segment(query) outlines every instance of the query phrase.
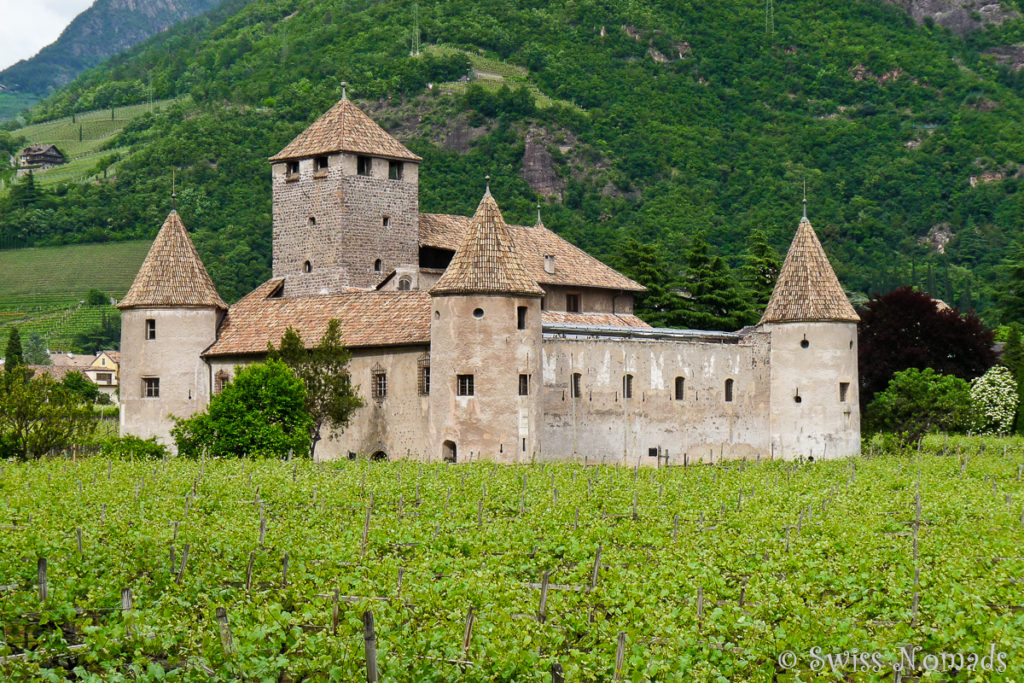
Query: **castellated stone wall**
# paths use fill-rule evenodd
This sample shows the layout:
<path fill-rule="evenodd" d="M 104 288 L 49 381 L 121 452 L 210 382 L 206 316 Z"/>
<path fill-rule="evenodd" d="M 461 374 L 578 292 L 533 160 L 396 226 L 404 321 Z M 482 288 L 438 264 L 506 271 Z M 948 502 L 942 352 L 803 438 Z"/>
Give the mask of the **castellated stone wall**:
<path fill-rule="evenodd" d="M 401 266 L 416 267 L 418 263 L 418 165 L 411 162 L 402 162 L 402 179 L 394 180 L 388 177 L 389 159 L 373 158 L 370 176 L 357 175 L 357 155 L 339 153 L 328 156 L 328 168 L 316 170 L 314 158 L 299 160 L 299 173 L 288 176 L 286 163 L 274 164 L 272 171 L 273 211 L 273 275 L 286 278 L 284 296 L 337 292 L 340 287 L 374 287 L 391 271 Z"/>
<path fill-rule="evenodd" d="M 571 460 L 624 465 L 658 466 L 658 454 L 672 466 L 692 463 L 745 458 L 772 457 L 769 435 L 770 375 L 768 365 L 770 342 L 767 334 L 753 333 L 737 344 L 673 341 L 606 339 L 545 339 L 543 346 L 543 409 L 542 460 Z M 632 398 L 623 396 L 623 376 L 632 375 Z M 573 397 L 572 374 L 580 373 L 579 396 Z M 676 377 L 684 379 L 682 396 L 676 396 Z M 726 381 L 732 380 L 732 401 L 726 401 Z"/>

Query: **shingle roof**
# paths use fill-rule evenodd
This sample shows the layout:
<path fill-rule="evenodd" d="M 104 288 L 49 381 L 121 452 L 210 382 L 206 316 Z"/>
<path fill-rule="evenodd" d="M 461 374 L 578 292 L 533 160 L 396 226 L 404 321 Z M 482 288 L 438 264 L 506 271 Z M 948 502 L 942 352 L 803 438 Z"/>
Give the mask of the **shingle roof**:
<path fill-rule="evenodd" d="M 207 356 L 266 353 L 268 341 L 277 346 L 289 325 L 295 329 L 309 346 L 315 345 L 326 330 L 329 321 L 334 318 L 340 319 L 343 342 L 350 348 L 418 344 L 428 344 L 430 337 L 430 297 L 424 291 L 355 291 L 336 294 L 276 298 L 272 296 L 282 283 L 282 279 L 273 279 L 261 285 L 230 308 L 220 328 L 217 341 L 205 352 Z"/>
<path fill-rule="evenodd" d="M 594 312 L 576 313 L 557 311 L 542 311 L 541 318 L 543 324 L 563 324 L 614 327 L 648 328 L 652 327 L 635 315 L 628 314 L 598 313 Z"/>
<path fill-rule="evenodd" d="M 488 190 L 482 199 L 463 239 L 445 272 L 429 291 L 433 295 L 486 294 L 501 294 L 535 296 L 542 296 L 544 292 L 530 275 L 522 263 L 517 246 L 494 199 Z"/>
<path fill-rule="evenodd" d="M 228 308 L 217 292 L 177 212 L 173 210 L 164 222 L 127 294 L 118 304 L 118 308 L 158 306 L 182 306 Z"/>
<path fill-rule="evenodd" d="M 761 319 L 760 324 L 791 321 L 847 321 L 856 322 L 860 320 L 845 294 L 813 228 L 806 217 L 801 220 L 782 267 L 770 300 Z"/>
<path fill-rule="evenodd" d="M 644 291 L 644 287 L 614 270 L 541 225 L 533 226 L 506 225 L 518 249 L 520 260 L 533 279 L 540 284 L 603 288 L 630 291 Z M 469 217 L 453 215 L 420 213 L 419 238 L 420 246 L 456 250 L 463 241 L 472 221 Z M 555 256 L 555 273 L 545 272 L 545 258 L 548 254 Z"/>
<path fill-rule="evenodd" d="M 363 154 L 415 161 L 421 161 L 420 157 L 414 154 L 347 99 L 343 98 L 295 138 L 281 151 L 270 158 L 270 162 L 308 157 L 342 151 Z"/>

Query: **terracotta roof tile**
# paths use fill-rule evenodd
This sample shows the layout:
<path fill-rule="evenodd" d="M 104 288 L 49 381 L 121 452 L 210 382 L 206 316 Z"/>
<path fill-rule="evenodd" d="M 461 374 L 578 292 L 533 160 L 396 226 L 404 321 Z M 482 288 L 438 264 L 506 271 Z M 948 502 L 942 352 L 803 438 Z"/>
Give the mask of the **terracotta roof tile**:
<path fill-rule="evenodd" d="M 227 308 L 212 282 L 177 212 L 171 211 L 152 245 L 128 293 L 118 304 L 118 308 L 158 306 L 187 306 Z"/>
<path fill-rule="evenodd" d="M 644 291 L 645 287 L 624 276 L 541 225 L 533 226 L 506 225 L 519 252 L 520 259 L 527 271 L 535 281 L 541 284 L 604 288 L 629 291 Z M 420 245 L 456 251 L 469 229 L 472 218 L 454 215 L 420 213 L 419 236 Z M 554 256 L 554 274 L 545 271 L 545 258 L 548 254 Z"/>
<path fill-rule="evenodd" d="M 801 220 L 782 267 L 771 298 L 759 324 L 794 321 L 842 321 L 859 322 L 859 318 L 849 301 L 834 272 L 810 222 L 805 217 Z"/>
<path fill-rule="evenodd" d="M 541 316 L 542 324 L 563 324 L 620 327 L 645 328 L 652 327 L 637 316 L 630 314 L 596 313 L 597 312 L 575 313 L 556 311 L 543 311 Z"/>
<path fill-rule="evenodd" d="M 277 346 L 289 325 L 297 330 L 308 345 L 315 345 L 326 330 L 329 321 L 334 318 L 340 319 L 343 341 L 349 348 L 419 344 L 428 344 L 430 336 L 430 297 L 424 291 L 355 291 L 336 294 L 276 298 L 272 296 L 282 283 L 282 279 L 273 279 L 261 285 L 230 308 L 219 330 L 218 339 L 205 353 L 209 356 L 243 354 L 263 354 L 269 341 Z"/>
<path fill-rule="evenodd" d="M 488 191 L 483 197 L 463 239 L 445 272 L 429 291 L 433 295 L 445 295 L 490 293 L 541 296 L 544 292 L 530 275 L 522 263 L 517 245 L 512 236 L 494 199 Z"/>
<path fill-rule="evenodd" d="M 420 157 L 414 154 L 347 99 L 343 98 L 301 133 L 281 151 L 270 158 L 271 162 L 289 159 L 294 159 L 338 152 L 348 152 L 415 161 L 421 161 Z"/>

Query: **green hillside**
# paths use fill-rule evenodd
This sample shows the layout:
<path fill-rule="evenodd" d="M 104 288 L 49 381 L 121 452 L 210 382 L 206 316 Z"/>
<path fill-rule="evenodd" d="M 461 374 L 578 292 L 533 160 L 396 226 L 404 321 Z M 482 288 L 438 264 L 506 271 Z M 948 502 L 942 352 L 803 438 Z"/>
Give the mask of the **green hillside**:
<path fill-rule="evenodd" d="M 38 332 L 52 350 L 68 350 L 73 336 L 77 333 L 92 329 L 100 325 L 104 317 L 117 316 L 117 311 L 111 306 L 88 306 L 85 301 L 88 290 L 97 289 L 114 298 L 120 298 L 127 292 L 150 246 L 150 242 L 142 240 L 113 243 L 10 250 L 0 251 L 0 301 L 0 339 L 6 339 L 10 326 L 17 326 L 22 336 Z"/>
<path fill-rule="evenodd" d="M 234 300 L 270 273 L 270 176 L 266 160 L 336 100 L 345 79 L 355 100 L 424 159 L 420 210 L 469 213 L 480 198 L 485 173 L 510 221 L 531 221 L 539 183 L 522 175 L 528 136 L 536 159 L 554 171 L 544 211 L 544 223 L 607 261 L 618 262 L 625 239 L 657 244 L 654 253 L 675 277 L 694 238 L 702 234 L 736 269 L 753 231 L 762 229 L 776 249 L 784 249 L 793 233 L 806 180 L 810 214 L 847 290 L 861 295 L 913 283 L 944 299 L 998 318 L 999 262 L 1024 235 L 1024 193 L 1019 192 L 1024 161 L 1024 78 L 986 52 L 1024 41 L 1024 20 L 1018 19 L 960 38 L 926 20 L 920 27 L 900 10 L 877 1 L 801 0 L 774 4 L 770 23 L 763 3 L 533 2 L 286 0 L 228 0 L 201 21 L 186 22 L 89 72 L 42 104 L 35 118 L 65 116 L 115 92 L 131 103 L 132 83 L 149 82 L 157 99 L 188 93 L 193 102 L 139 118 L 108 143 L 131 153 L 118 167 L 116 183 L 78 186 L 27 196 L 14 192 L 0 207 L 0 234 L 43 244 L 151 237 L 166 216 L 172 168 L 182 180 L 180 210 L 222 294 Z"/>

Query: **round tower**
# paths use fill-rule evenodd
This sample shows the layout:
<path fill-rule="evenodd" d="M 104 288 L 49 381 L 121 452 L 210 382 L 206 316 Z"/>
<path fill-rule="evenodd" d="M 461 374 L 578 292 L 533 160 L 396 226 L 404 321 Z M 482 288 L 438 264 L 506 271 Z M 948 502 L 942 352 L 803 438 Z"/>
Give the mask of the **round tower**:
<path fill-rule="evenodd" d="M 774 457 L 790 460 L 800 458 L 828 459 L 857 455 L 860 451 L 860 424 L 858 378 L 857 326 L 859 318 L 846 296 L 805 212 L 784 262 L 771 298 L 758 326 L 770 335 L 770 413 L 771 452 Z"/>
<path fill-rule="evenodd" d="M 529 462 L 539 449 L 541 370 L 541 319 L 540 300 L 544 292 L 524 267 L 499 209 L 488 189 L 482 199 L 466 235 L 443 276 L 431 289 L 430 414 L 430 459 L 457 462 L 488 460 L 512 463 Z"/>
<path fill-rule="evenodd" d="M 129 291 L 118 305 L 122 312 L 121 345 L 122 360 L 119 371 L 121 433 L 146 438 L 154 436 L 171 446 L 170 432 L 174 417 L 185 418 L 207 407 L 210 391 L 209 369 L 201 354 L 215 341 L 218 325 L 227 307 L 217 292 L 177 212 L 172 211 L 158 233 Z"/>

